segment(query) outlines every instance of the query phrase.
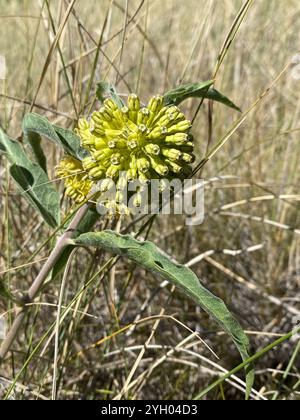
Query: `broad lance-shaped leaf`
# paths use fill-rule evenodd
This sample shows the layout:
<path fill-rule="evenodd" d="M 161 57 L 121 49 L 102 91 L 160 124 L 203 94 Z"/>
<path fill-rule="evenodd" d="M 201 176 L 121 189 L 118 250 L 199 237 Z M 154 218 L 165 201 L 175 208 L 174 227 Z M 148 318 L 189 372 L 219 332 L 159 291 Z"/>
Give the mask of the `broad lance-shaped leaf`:
<path fill-rule="evenodd" d="M 73 131 L 61 128 L 50 123 L 46 118 L 34 113 L 29 113 L 24 116 L 22 127 L 26 139 L 30 144 L 39 163 L 40 159 L 40 149 L 36 150 L 35 142 L 40 142 L 40 136 L 43 136 L 47 138 L 63 149 L 66 153 L 80 160 L 85 157 L 86 157 L 87 153 L 80 145 L 80 139 Z"/>
<path fill-rule="evenodd" d="M 58 193 L 50 182 L 44 170 L 37 164 L 30 160 L 20 143 L 11 139 L 0 128 L 0 152 L 4 153 L 12 165 L 10 171 L 12 177 L 20 189 L 23 195 L 34 207 L 42 216 L 46 223 L 53 227 L 60 225 L 60 199 Z"/>
<path fill-rule="evenodd" d="M 241 108 L 240 108 L 232 102 L 232 101 L 217 90 L 213 88 L 210 88 L 207 93 L 204 97 L 207 99 L 208 99 L 221 103 L 226 106 L 236 110 L 236 111 L 241 112 L 242 112 Z"/>
<path fill-rule="evenodd" d="M 173 105 L 178 105 L 182 102 L 190 98 L 200 98 L 209 99 L 223 104 L 240 112 L 240 108 L 234 104 L 231 100 L 212 87 L 215 81 L 208 81 L 201 83 L 191 83 L 180 86 L 168 92 L 164 96 L 164 100 L 166 105 L 175 104 Z"/>
<path fill-rule="evenodd" d="M 215 296 L 202 285 L 193 271 L 186 267 L 175 262 L 155 245 L 149 241 L 141 242 L 128 235 L 121 235 L 111 231 L 104 231 L 96 233 L 90 233 L 84 234 L 75 239 L 73 243 L 80 246 L 89 246 L 100 247 L 114 254 L 128 258 L 147 270 L 159 275 L 181 289 L 185 294 L 191 298 L 219 323 L 219 325 L 231 336 L 244 361 L 249 358 L 249 344 L 248 339 L 237 320 L 233 317 L 222 300 Z M 252 367 L 246 368 L 247 394 L 248 399 L 254 380 L 254 373 Z"/>
<path fill-rule="evenodd" d="M 42 148 L 41 141 L 42 140 L 40 135 L 34 132 L 27 132 L 25 136 L 25 137 L 27 141 L 30 145 L 34 156 L 36 161 L 45 172 L 46 174 L 47 172 L 47 160 Z"/>
<path fill-rule="evenodd" d="M 181 85 L 171 90 L 164 94 L 164 101 L 166 105 L 173 104 L 178 105 L 185 100 L 192 97 L 197 98 L 201 98 L 209 89 L 214 83 L 214 81 L 210 80 L 205 82 L 197 83 L 192 83 Z"/>

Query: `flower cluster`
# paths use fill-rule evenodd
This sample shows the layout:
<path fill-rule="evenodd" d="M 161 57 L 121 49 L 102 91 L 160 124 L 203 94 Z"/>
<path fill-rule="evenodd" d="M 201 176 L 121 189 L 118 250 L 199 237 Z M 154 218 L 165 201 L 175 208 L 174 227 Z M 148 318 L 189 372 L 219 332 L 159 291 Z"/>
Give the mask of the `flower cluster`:
<path fill-rule="evenodd" d="M 59 178 L 63 179 L 65 184 L 66 190 L 66 195 L 72 198 L 77 203 L 83 202 L 90 192 L 94 182 L 90 180 L 82 165 L 80 161 L 70 156 L 69 156 L 60 161 L 60 162 L 56 169 L 56 173 Z"/>
<path fill-rule="evenodd" d="M 194 161 L 193 149 L 194 145 L 189 132 L 192 124 L 176 106 L 164 106 L 163 96 L 156 96 L 151 99 L 146 107 L 142 106 L 140 100 L 136 95 L 132 94 L 128 99 L 127 106 L 119 108 L 113 99 L 104 100 L 104 105 L 100 110 L 93 113 L 90 120 L 81 119 L 76 130 L 81 139 L 81 146 L 89 152 L 89 156 L 77 164 L 73 161 L 74 169 L 69 158 L 61 162 L 57 174 L 66 176 L 66 172 L 75 177 L 66 178 L 67 194 L 73 198 L 81 200 L 83 196 L 88 194 L 88 187 L 102 179 L 110 179 L 117 183 L 125 179 L 120 180 L 120 173 L 126 174 L 125 182 L 137 180 L 144 184 L 153 179 L 167 178 L 168 179 L 188 177 L 191 173 L 191 165 Z"/>

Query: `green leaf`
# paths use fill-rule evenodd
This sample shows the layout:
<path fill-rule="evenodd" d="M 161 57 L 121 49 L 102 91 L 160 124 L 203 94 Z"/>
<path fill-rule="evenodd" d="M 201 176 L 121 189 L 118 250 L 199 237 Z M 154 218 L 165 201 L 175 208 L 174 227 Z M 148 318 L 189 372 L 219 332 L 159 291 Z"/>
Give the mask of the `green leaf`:
<path fill-rule="evenodd" d="M 47 165 L 46 158 L 41 145 L 41 138 L 39 134 L 33 132 L 29 132 L 26 136 L 26 140 L 29 144 L 31 148 L 36 161 L 45 172 L 47 173 Z"/>
<path fill-rule="evenodd" d="M 80 138 L 73 131 L 61 128 L 57 126 L 50 123 L 46 118 L 34 113 L 30 113 L 25 115 L 22 126 L 25 137 L 30 143 L 32 147 L 34 137 L 36 140 L 40 136 L 46 137 L 64 150 L 68 154 L 80 160 L 82 160 L 88 153 L 81 147 L 80 142 Z"/>
<path fill-rule="evenodd" d="M 70 130 L 59 127 L 55 125 L 53 125 L 53 127 L 60 140 L 61 143 L 61 147 L 63 147 L 67 153 L 71 154 L 72 155 L 76 158 L 80 160 L 81 160 L 86 157 L 90 155 L 89 154 L 86 150 L 81 147 L 80 141 L 80 137 L 74 132 Z"/>
<path fill-rule="evenodd" d="M 211 80 L 201 83 L 191 83 L 180 86 L 168 92 L 164 96 L 164 101 L 166 105 L 174 104 L 178 105 L 182 102 L 190 98 L 200 98 L 209 99 L 223 104 L 238 111 L 242 111 L 233 102 L 212 87 L 215 82 Z"/>
<path fill-rule="evenodd" d="M 186 267 L 175 262 L 155 245 L 150 242 L 141 242 L 128 235 L 124 236 L 111 231 L 104 231 L 97 233 L 90 233 L 84 234 L 75 239 L 74 244 L 81 246 L 89 246 L 100 247 L 114 254 L 128 258 L 145 269 L 159 275 L 181 289 L 184 293 L 198 304 L 210 315 L 218 322 L 222 329 L 230 335 L 240 353 L 243 360 L 249 359 L 249 344 L 248 339 L 237 320 L 233 317 L 222 300 L 215 296 L 202 285 L 193 271 Z M 252 367 L 249 366 L 246 370 L 247 392 L 246 398 L 248 398 L 254 381 L 254 373 Z"/>
<path fill-rule="evenodd" d="M 238 111 L 238 112 L 242 112 L 240 108 L 237 106 L 228 98 L 215 89 L 214 88 L 210 88 L 205 97 L 206 98 L 220 103 Z"/>
<path fill-rule="evenodd" d="M 124 103 L 117 93 L 115 87 L 111 84 L 107 82 L 101 82 L 97 84 L 97 90 L 96 94 L 99 101 L 103 102 L 105 99 L 105 97 L 110 96 L 115 102 L 118 106 L 120 108 L 124 107 Z"/>
<path fill-rule="evenodd" d="M 185 100 L 191 98 L 202 98 L 204 94 L 206 94 L 209 89 L 214 83 L 214 81 L 210 80 L 205 82 L 199 83 L 191 83 L 183 85 L 171 90 L 164 94 L 164 101 L 166 105 L 173 104 L 178 105 Z"/>
<path fill-rule="evenodd" d="M 21 191 L 23 195 L 33 206 L 40 213 L 47 224 L 52 227 L 57 227 L 60 223 L 60 199 L 58 193 L 50 182 L 44 170 L 37 164 L 31 161 L 25 152 L 20 143 L 11 139 L 0 129 L 0 142 L 2 151 L 12 164 L 10 171 L 12 177 Z"/>

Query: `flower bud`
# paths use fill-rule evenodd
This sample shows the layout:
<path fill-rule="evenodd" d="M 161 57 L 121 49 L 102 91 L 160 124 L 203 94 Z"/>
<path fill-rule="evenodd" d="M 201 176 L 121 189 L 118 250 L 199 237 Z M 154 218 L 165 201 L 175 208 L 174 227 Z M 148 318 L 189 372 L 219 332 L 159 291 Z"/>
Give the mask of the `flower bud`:
<path fill-rule="evenodd" d="M 109 178 L 113 179 L 117 176 L 121 169 L 121 166 L 113 165 L 112 165 L 107 169 L 106 174 L 107 178 Z"/>
<path fill-rule="evenodd" d="M 159 158 L 157 157 L 151 157 L 151 165 L 155 172 L 159 175 L 164 177 L 168 175 L 169 171 L 169 170 L 168 166 Z"/>
<path fill-rule="evenodd" d="M 185 145 L 188 141 L 188 135 L 185 133 L 175 133 L 177 134 L 167 136 L 165 139 L 165 142 L 169 144 L 172 144 L 180 146 Z"/>
<path fill-rule="evenodd" d="M 164 156 L 173 161 L 179 160 L 181 158 L 182 154 L 179 150 L 175 149 L 173 149 L 163 148 L 162 151 L 163 156 Z"/>
<path fill-rule="evenodd" d="M 78 203 L 80 203 L 85 200 L 92 190 L 93 182 L 87 178 L 87 175 L 80 161 L 72 157 L 68 156 L 61 161 L 56 169 L 57 176 L 64 179 L 66 190 L 66 195 L 73 199 Z"/>
<path fill-rule="evenodd" d="M 150 162 L 145 158 L 139 158 L 138 160 L 137 158 L 136 164 L 139 172 L 143 173 L 144 175 L 150 168 Z"/>
<path fill-rule="evenodd" d="M 187 163 L 190 164 L 194 163 L 195 159 L 195 155 L 186 153 L 183 153 L 182 156 L 182 160 Z"/>
<path fill-rule="evenodd" d="M 106 179 L 101 180 L 99 184 L 99 188 L 102 193 L 105 193 L 109 191 L 114 187 L 114 183 L 112 179 L 110 179 L 106 178 Z"/>
<path fill-rule="evenodd" d="M 107 122 L 112 122 L 112 112 L 104 107 L 103 107 L 99 110 L 99 114 L 100 114 L 102 119 Z"/>
<path fill-rule="evenodd" d="M 104 101 L 104 105 L 106 109 L 112 112 L 118 109 L 118 108 L 117 104 L 112 100 L 114 99 L 109 98 Z"/>
<path fill-rule="evenodd" d="M 169 131 L 170 134 L 174 134 L 178 132 L 184 132 L 190 129 L 191 127 L 191 122 L 189 120 L 185 120 L 178 123 L 170 128 Z"/>
<path fill-rule="evenodd" d="M 140 125 L 145 125 L 149 119 L 150 117 L 150 110 L 147 108 L 141 108 L 143 109 L 139 110 L 137 117 L 137 124 Z"/>
<path fill-rule="evenodd" d="M 135 94 L 130 94 L 128 98 L 128 106 L 129 110 L 134 111 L 139 111 L 140 109 L 140 101 L 137 95 Z"/>
<path fill-rule="evenodd" d="M 155 114 L 159 112 L 163 106 L 163 97 L 159 95 L 155 96 L 156 97 L 151 98 L 148 104 L 148 108 L 151 112 L 155 113 Z"/>
<path fill-rule="evenodd" d="M 105 172 L 103 169 L 97 166 L 89 170 L 89 175 L 92 179 L 96 179 L 95 180 L 100 178 L 104 176 Z"/>
<path fill-rule="evenodd" d="M 145 145 L 145 151 L 150 155 L 158 156 L 160 153 L 160 147 L 158 145 L 154 144 L 150 144 L 152 143 Z"/>
<path fill-rule="evenodd" d="M 176 174 L 181 174 L 183 170 L 182 166 L 181 166 L 175 162 L 174 162 L 170 160 L 166 160 L 167 165 L 168 164 L 172 171 L 173 172 Z"/>

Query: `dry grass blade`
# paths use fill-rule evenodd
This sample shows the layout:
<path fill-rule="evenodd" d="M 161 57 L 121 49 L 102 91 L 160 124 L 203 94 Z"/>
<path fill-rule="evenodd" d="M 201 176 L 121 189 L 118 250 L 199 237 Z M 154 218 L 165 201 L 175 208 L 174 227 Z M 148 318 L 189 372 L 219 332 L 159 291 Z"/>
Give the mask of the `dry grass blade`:
<path fill-rule="evenodd" d="M 218 152 L 232 137 L 243 124 L 245 122 L 249 115 L 261 102 L 270 92 L 272 89 L 280 80 L 291 67 L 291 62 L 289 61 L 283 69 L 271 84 L 259 97 L 242 116 L 238 120 L 234 125 L 230 131 L 219 141 L 217 143 L 209 152 L 205 157 L 197 166 L 194 171 L 194 175 L 208 162 L 215 156 Z"/>
<path fill-rule="evenodd" d="M 71 13 L 76 0 L 71 0 L 71 1 L 65 14 L 59 27 L 55 37 L 47 55 L 44 66 L 43 67 L 36 91 L 33 97 L 31 105 L 30 111 L 32 111 L 34 107 L 43 82 L 52 59 L 54 53 L 58 45 L 59 41 L 69 17 Z"/>

